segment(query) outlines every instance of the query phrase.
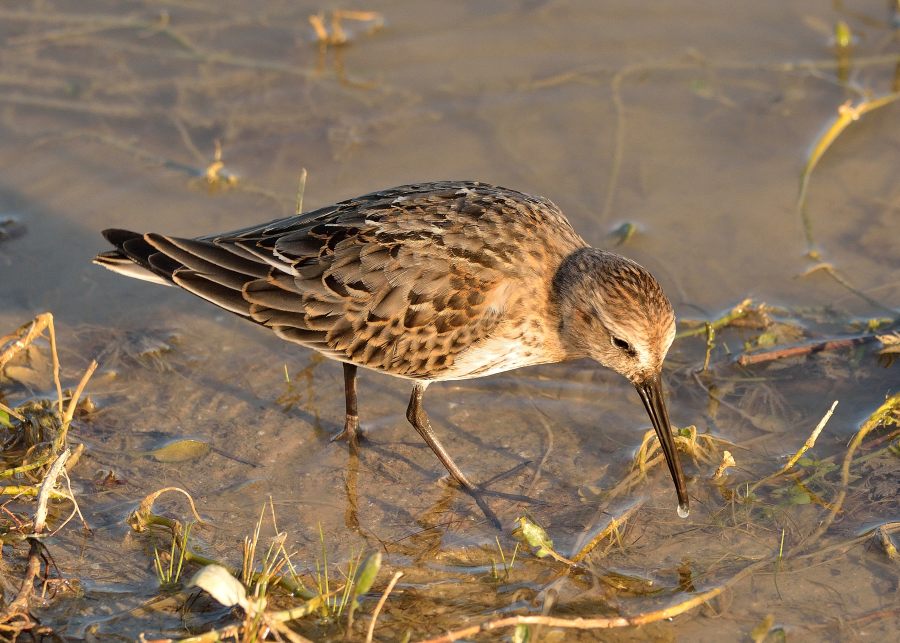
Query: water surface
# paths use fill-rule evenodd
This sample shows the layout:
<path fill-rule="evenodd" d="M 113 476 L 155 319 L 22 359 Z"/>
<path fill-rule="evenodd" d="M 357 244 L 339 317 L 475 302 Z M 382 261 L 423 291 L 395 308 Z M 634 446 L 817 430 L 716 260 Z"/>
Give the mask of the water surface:
<path fill-rule="evenodd" d="M 689 520 L 678 520 L 668 474 L 658 469 L 630 495 L 610 500 L 603 495 L 626 474 L 648 421 L 630 384 L 586 362 L 541 367 L 429 388 L 426 408 L 462 468 L 480 482 L 510 471 L 491 487 L 544 502 L 525 507 L 500 498 L 491 501 L 507 524 L 527 510 L 566 555 L 608 519 L 641 501 L 618 546 L 587 559 L 588 571 L 554 583 L 555 565 L 522 552 L 508 578 L 491 578 L 497 535 L 508 554 L 514 546 L 508 530 L 498 535 L 468 498 L 441 483 L 442 468 L 406 422 L 407 384 L 371 373 L 360 376 L 361 422 L 371 441 L 355 457 L 329 440 L 344 418 L 341 368 L 180 292 L 131 281 L 89 264 L 106 226 L 198 236 L 292 213 L 300 168 L 307 168 L 306 210 L 397 183 L 456 178 L 497 183 L 554 199 L 590 244 L 613 248 L 616 228 L 629 221 L 638 231 L 619 249 L 658 275 L 682 319 L 711 319 L 747 297 L 782 308 L 778 316 L 810 336 L 859 332 L 852 323 L 891 315 L 900 300 L 897 180 L 900 106 L 872 112 L 844 132 L 814 172 L 809 196 L 814 238 L 821 255 L 868 298 L 858 297 L 823 271 L 801 277 L 812 265 L 794 202 L 807 149 L 857 87 L 877 96 L 892 92 L 898 48 L 883 1 L 841 3 L 764 1 L 723 7 L 712 2 L 553 2 L 371 3 L 386 21 L 377 33 L 349 23 L 350 45 L 321 50 L 306 19 L 323 4 L 199 2 L 46 2 L 4 7 L 0 13 L 0 216 L 14 215 L 25 232 L 0 242 L 0 331 L 9 331 L 42 310 L 56 314 L 65 379 L 71 386 L 92 357 L 102 363 L 88 390 L 100 410 L 72 430 L 87 449 L 73 480 L 93 535 L 70 526 L 49 545 L 62 572 L 82 583 L 82 595 L 48 601 L 43 621 L 74 638 L 184 634 L 179 601 L 159 603 L 151 553 L 164 539 L 132 533 L 123 520 L 144 495 L 167 485 L 188 489 L 212 525 L 195 530 L 197 549 L 232 563 L 270 496 L 297 564 L 313 570 L 323 532 L 331 560 L 343 564 L 359 551 L 385 551 L 386 569 L 407 572 L 379 620 L 382 640 L 425 637 L 508 613 L 541 612 L 552 589 L 559 616 L 631 614 L 658 608 L 720 584 L 750 562 L 801 542 L 823 518 L 840 480 L 832 471 L 805 496 L 791 483 L 761 491 L 756 504 L 736 507 L 709 478 L 717 462 L 686 462 L 694 508 Z M 729 361 L 762 331 L 748 327 L 720 334 L 709 380 L 727 404 L 715 404 L 691 374 L 704 362 L 703 338 L 676 341 L 667 374 L 673 422 L 729 441 L 739 465 L 724 486 L 733 490 L 779 469 L 836 398 L 839 403 L 814 455 L 841 461 L 851 434 L 897 385 L 897 368 L 878 368 L 873 347 L 743 370 Z M 603 634 L 610 638 L 743 639 L 769 615 L 792 637 L 879 641 L 898 627 L 896 566 L 871 542 L 751 575 L 714 601 L 673 620 Z M 899 519 L 896 454 L 882 453 L 857 470 L 843 512 L 814 549 L 826 549 L 878 524 Z M 849 87 L 838 80 L 829 30 L 846 20 L 856 37 Z M 147 452 L 186 437 L 210 445 L 211 451 L 188 462 L 160 462 Z M 217 143 L 237 185 L 209 191 L 202 179 Z M 340 629 L 309 620 L 299 629 L 314 639 L 341 637 Z M 185 508 L 175 499 L 162 502 L 167 512 L 186 519 Z M 216 619 L 202 612 L 187 619 L 201 629 Z M 563 632 L 544 629 L 540 636 L 561 641 Z M 608 582 L 610 573 L 626 576 L 625 587 Z M 97 483 L 112 470 L 118 484 Z"/>

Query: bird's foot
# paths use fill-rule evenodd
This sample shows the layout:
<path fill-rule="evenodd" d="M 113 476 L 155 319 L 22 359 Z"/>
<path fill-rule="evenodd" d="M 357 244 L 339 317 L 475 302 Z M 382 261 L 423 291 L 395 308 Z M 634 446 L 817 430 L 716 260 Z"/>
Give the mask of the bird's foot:
<path fill-rule="evenodd" d="M 331 442 L 340 441 L 345 441 L 352 446 L 356 446 L 365 439 L 365 435 L 359 427 L 359 416 L 347 414 L 344 427 L 341 432 L 335 435 L 331 438 Z"/>

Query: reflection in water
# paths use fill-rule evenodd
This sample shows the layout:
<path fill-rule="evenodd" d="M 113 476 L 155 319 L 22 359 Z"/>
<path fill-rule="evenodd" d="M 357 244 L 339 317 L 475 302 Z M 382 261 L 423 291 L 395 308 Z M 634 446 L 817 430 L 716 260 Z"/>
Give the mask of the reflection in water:
<path fill-rule="evenodd" d="M 357 485 L 359 474 L 359 468 L 358 445 L 352 442 L 348 444 L 348 456 L 346 469 L 344 477 L 344 488 L 346 499 L 346 506 L 344 512 L 344 526 L 354 532 L 360 532 L 360 524 L 358 514 L 358 498 Z"/>

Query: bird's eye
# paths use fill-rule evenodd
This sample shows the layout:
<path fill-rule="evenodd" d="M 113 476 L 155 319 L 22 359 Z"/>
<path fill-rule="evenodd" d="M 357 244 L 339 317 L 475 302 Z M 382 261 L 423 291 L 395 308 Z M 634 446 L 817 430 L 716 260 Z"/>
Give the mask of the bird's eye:
<path fill-rule="evenodd" d="M 631 352 L 631 345 L 626 341 L 616 337 L 612 337 L 612 342 L 615 346 L 627 352 Z"/>

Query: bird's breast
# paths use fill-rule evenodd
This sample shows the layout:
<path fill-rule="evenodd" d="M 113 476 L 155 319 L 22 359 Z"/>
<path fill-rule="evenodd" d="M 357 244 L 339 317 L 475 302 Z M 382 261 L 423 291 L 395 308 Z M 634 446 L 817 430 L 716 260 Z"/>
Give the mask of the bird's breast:
<path fill-rule="evenodd" d="M 446 370 L 436 375 L 434 379 L 445 380 L 452 380 L 476 378 L 524 367 L 560 361 L 565 358 L 556 341 L 545 332 L 543 324 L 518 323 L 505 326 L 491 336 L 473 344 L 458 354 Z"/>

